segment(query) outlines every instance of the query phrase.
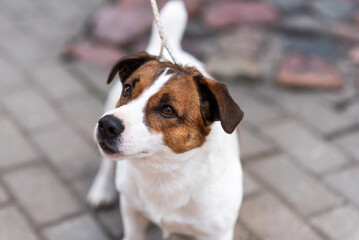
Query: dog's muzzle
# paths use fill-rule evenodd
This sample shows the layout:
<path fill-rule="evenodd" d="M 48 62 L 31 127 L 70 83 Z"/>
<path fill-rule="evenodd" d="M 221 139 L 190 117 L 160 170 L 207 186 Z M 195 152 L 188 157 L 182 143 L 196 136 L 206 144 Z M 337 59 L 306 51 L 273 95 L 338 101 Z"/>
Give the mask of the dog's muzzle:
<path fill-rule="evenodd" d="M 112 115 L 107 115 L 103 117 L 98 121 L 97 139 L 101 148 L 107 153 L 109 154 L 113 154 L 117 152 L 119 142 L 121 133 L 123 132 L 125 128 L 122 121 L 114 116 Z"/>

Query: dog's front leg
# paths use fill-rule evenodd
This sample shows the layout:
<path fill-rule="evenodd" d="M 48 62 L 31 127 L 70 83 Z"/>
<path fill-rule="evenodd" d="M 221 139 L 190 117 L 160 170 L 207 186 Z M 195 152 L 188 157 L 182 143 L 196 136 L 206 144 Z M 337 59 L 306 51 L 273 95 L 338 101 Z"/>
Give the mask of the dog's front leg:
<path fill-rule="evenodd" d="M 124 235 L 123 240 L 145 240 L 145 235 L 147 226 L 149 222 L 147 218 L 140 212 L 131 206 L 131 205 L 126 199 L 124 196 L 121 196 L 121 213 L 123 222 L 124 230 Z"/>
<path fill-rule="evenodd" d="M 100 168 L 91 187 L 87 196 L 87 201 L 93 208 L 97 209 L 103 207 L 107 207 L 112 205 L 116 202 L 118 194 L 115 187 L 115 180 L 114 182 L 116 164 L 114 161 L 109 159 L 103 156 Z"/>

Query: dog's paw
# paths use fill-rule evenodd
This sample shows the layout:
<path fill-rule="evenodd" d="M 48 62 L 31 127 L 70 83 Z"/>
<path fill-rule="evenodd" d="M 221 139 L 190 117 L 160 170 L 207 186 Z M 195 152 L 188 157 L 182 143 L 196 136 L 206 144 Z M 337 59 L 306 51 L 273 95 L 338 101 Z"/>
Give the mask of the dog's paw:
<path fill-rule="evenodd" d="M 94 209 L 98 210 L 100 209 L 113 207 L 117 202 L 118 197 L 118 193 L 115 189 L 113 186 L 113 188 L 96 186 L 92 186 L 87 196 L 87 201 L 90 206 Z"/>

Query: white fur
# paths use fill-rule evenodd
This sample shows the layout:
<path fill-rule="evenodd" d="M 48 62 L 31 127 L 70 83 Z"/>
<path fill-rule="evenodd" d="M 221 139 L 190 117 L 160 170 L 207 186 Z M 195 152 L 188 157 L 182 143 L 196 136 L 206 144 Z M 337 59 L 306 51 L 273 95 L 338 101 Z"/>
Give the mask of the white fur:
<path fill-rule="evenodd" d="M 171 233 L 178 233 L 191 235 L 201 240 L 232 240 L 234 228 L 242 198 L 242 172 L 239 157 L 239 147 L 236 131 L 232 134 L 226 134 L 218 121 L 213 124 L 204 144 L 200 147 L 181 154 L 174 153 L 164 144 L 161 135 L 151 132 L 143 122 L 144 114 L 144 108 L 149 98 L 161 89 L 170 76 L 163 73 L 139 98 L 119 108 L 110 110 L 106 107 L 106 114 L 113 114 L 124 121 L 125 129 L 122 135 L 123 141 L 120 146 L 121 155 L 113 156 L 107 156 L 117 161 L 116 176 L 116 186 L 120 193 L 122 214 L 124 224 L 125 240 L 145 240 L 145 229 L 149 219 L 161 227 L 166 236 Z M 161 12 L 165 31 L 180 63 L 196 67 L 204 74 L 208 76 L 200 62 L 180 48 L 180 44 L 187 18 L 184 6 L 182 1 L 170 1 Z M 96 207 L 113 201 L 113 194 L 114 190 L 112 185 L 114 164 L 106 156 L 88 196 L 89 203 Z M 114 106 L 121 93 L 121 86 L 118 81 L 110 93 L 106 106 Z M 158 54 L 161 43 L 154 29 L 151 40 L 147 51 L 151 54 Z"/>

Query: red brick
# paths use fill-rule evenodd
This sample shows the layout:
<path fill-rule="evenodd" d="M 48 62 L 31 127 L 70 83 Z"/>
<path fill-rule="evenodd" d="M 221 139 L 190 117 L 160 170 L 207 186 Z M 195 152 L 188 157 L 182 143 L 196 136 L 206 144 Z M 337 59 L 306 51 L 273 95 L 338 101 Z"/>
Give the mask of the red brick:
<path fill-rule="evenodd" d="M 355 22 L 359 24 L 359 11 L 357 11 L 354 17 Z"/>
<path fill-rule="evenodd" d="M 100 40 L 114 44 L 122 44 L 127 43 L 140 36 L 150 29 L 152 22 L 153 16 L 149 6 L 138 6 L 128 7 L 117 4 L 106 7 L 99 11 L 94 20 L 94 36 Z"/>
<path fill-rule="evenodd" d="M 359 45 L 357 45 L 357 46 L 351 49 L 349 53 L 351 59 L 353 63 L 358 64 L 359 64 Z"/>
<path fill-rule="evenodd" d="M 105 45 L 96 44 L 92 44 L 85 42 L 81 43 L 77 43 L 73 44 L 68 47 L 67 53 L 76 58 L 89 63 L 96 65 L 107 66 L 111 66 L 121 58 L 127 54 L 125 52 Z"/>
<path fill-rule="evenodd" d="M 283 85 L 301 87 L 309 87 L 332 88 L 337 88 L 342 85 L 342 81 L 339 73 L 336 68 L 329 63 L 322 59 L 318 57 L 313 57 L 305 56 L 298 54 L 289 54 L 283 58 L 277 77 L 277 81 Z"/>
<path fill-rule="evenodd" d="M 205 9 L 204 18 L 205 23 L 211 28 L 221 28 L 236 24 L 245 23 L 253 23 L 270 25 L 276 22 L 278 18 L 277 10 L 272 6 L 266 3 L 256 2 L 218 2 L 214 4 Z"/>

